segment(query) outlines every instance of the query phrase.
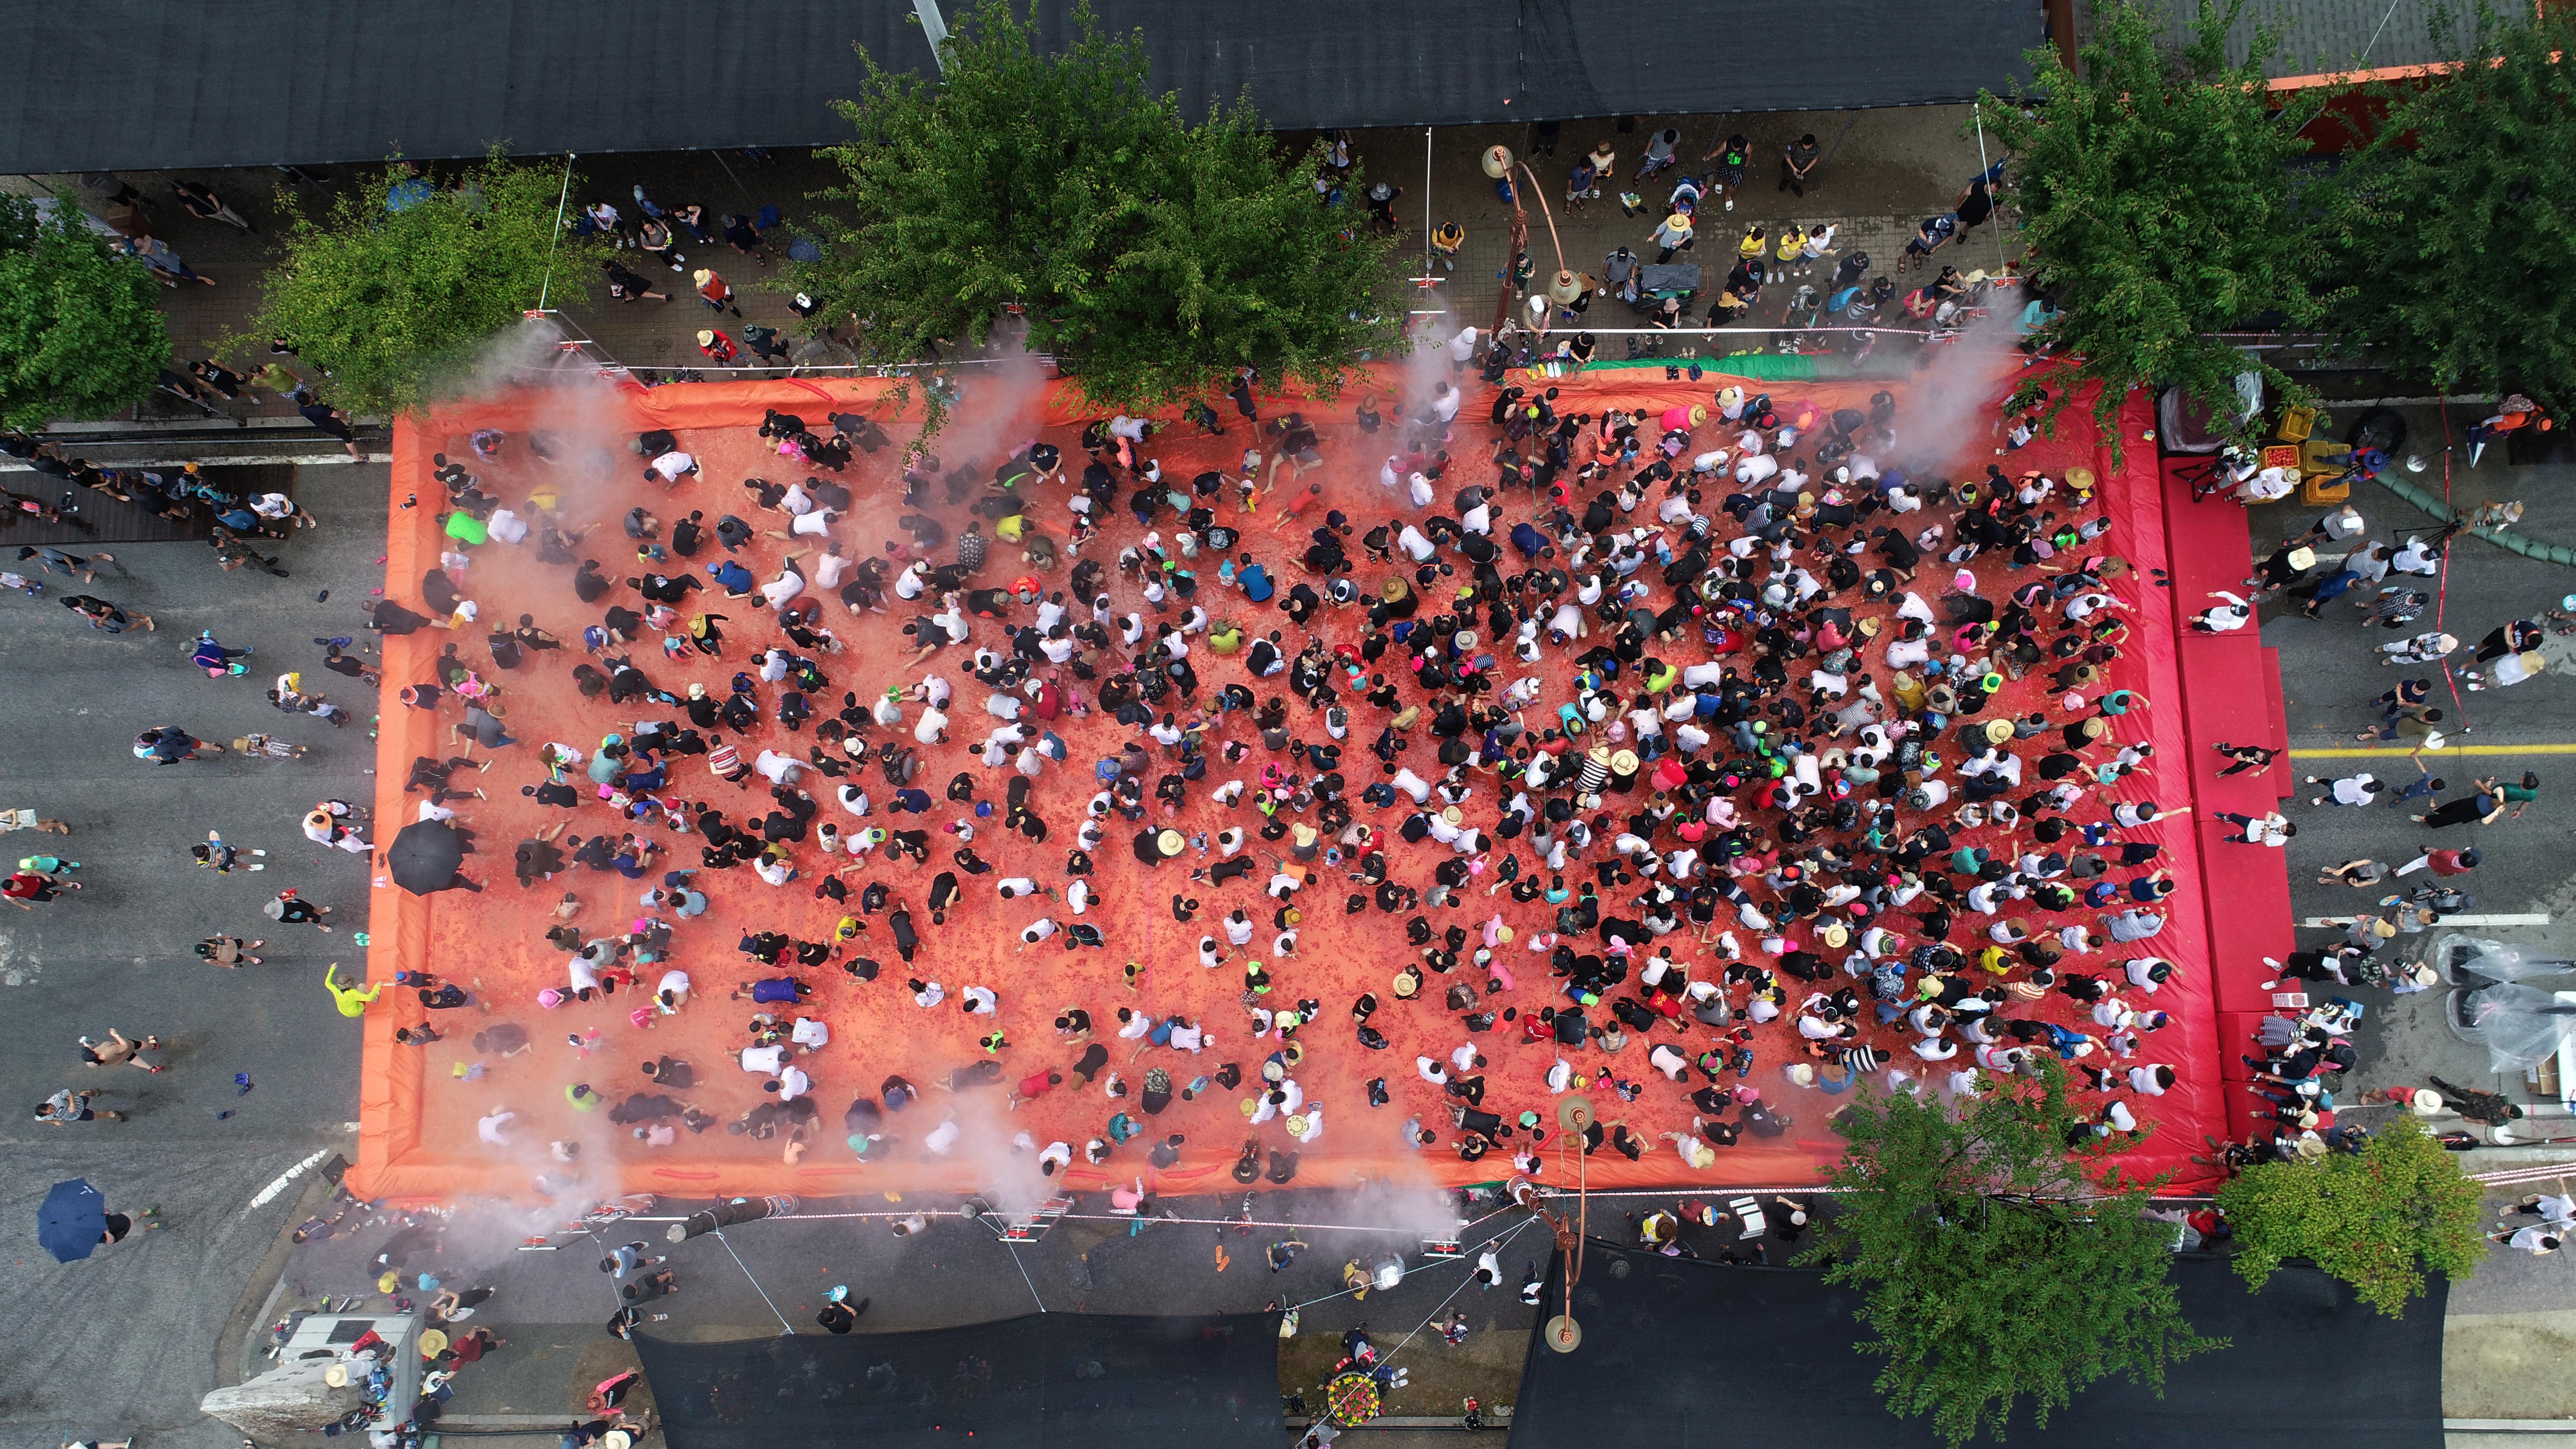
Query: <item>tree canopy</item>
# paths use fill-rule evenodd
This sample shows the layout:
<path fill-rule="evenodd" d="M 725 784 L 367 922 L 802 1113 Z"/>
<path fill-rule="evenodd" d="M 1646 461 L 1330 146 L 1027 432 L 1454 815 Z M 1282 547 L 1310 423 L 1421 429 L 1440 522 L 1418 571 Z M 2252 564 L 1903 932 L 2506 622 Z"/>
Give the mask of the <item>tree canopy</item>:
<path fill-rule="evenodd" d="M 148 395 L 171 356 L 171 345 L 159 307 L 161 287 L 144 261 L 113 253 L 71 205 L 56 207 L 48 219 L 26 198 L 0 195 L 0 425 L 32 430 L 64 417 L 86 419 L 109 416 Z"/>
<path fill-rule="evenodd" d="M 861 351 L 875 361 L 911 361 L 938 349 L 983 343 L 1003 309 L 1025 309 L 1029 347 L 1055 352 L 1092 402 L 1106 407 L 1165 403 L 1199 392 L 1243 365 L 1327 391 L 1360 351 L 1394 346 L 1400 329 L 1373 301 L 1390 241 L 1371 234 L 1349 206 L 1325 207 L 1315 183 L 1320 154 L 1289 161 L 1246 102 L 1189 125 L 1172 93 L 1152 93 L 1142 38 L 1105 38 L 1087 5 L 1074 9 L 1075 43 L 1064 53 L 1044 53 L 1008 0 L 985 0 L 961 16 L 943 48 L 944 77 L 889 72 L 865 54 L 859 97 L 839 104 L 859 139 L 827 151 L 845 179 L 817 195 L 847 212 L 817 226 L 822 259 L 798 264 L 778 286 L 810 295 L 825 314 L 857 316 Z"/>
<path fill-rule="evenodd" d="M 2401 1117 L 2371 1134 L 2360 1154 L 2330 1154 L 2325 1160 L 2258 1164 L 2237 1175 L 2217 1196 L 2232 1225 L 2238 1249 L 2233 1265 L 2250 1287 L 2259 1288 L 2286 1258 L 2304 1258 L 2355 1288 L 2361 1300 L 2392 1317 L 2402 1316 L 2406 1303 L 2424 1293 L 2427 1267 L 2457 1278 L 2471 1275 L 2485 1256 L 2481 1185 L 2462 1174 L 2455 1158 L 2411 1117 Z"/>
<path fill-rule="evenodd" d="M 1981 92 L 1978 111 L 1987 129 L 2015 153 L 2021 179 L 2016 202 L 2033 268 L 2054 292 L 2060 311 L 2040 335 L 2073 368 L 2050 379 L 2070 385 L 2051 405 L 2050 418 L 2086 381 L 2102 383 L 2095 411 L 2114 439 L 2113 415 L 2132 386 L 2180 385 L 2218 418 L 2235 419 L 2233 377 L 2251 369 L 2281 396 L 2304 397 L 2307 392 L 2260 355 L 2242 352 L 2209 334 L 2255 326 L 2298 328 L 2320 322 L 2341 293 L 2318 289 L 2311 222 L 2296 204 L 2288 164 L 2309 149 L 2297 131 L 2325 102 L 2319 91 L 2270 97 L 2262 64 L 2278 47 L 2278 27 L 2260 29 L 2244 62 L 2230 63 L 2227 35 L 2245 0 L 2198 0 L 2196 25 L 2186 46 L 2168 52 L 2163 7 L 2138 0 L 2102 0 L 2091 7 L 2092 34 L 2080 49 L 2080 71 L 2069 71 L 2054 46 L 2027 52 L 2035 78 L 2009 101 Z"/>
<path fill-rule="evenodd" d="M 2523 392 L 2560 409 L 2576 406 L 2576 289 L 2566 284 L 2576 267 L 2576 67 L 2560 62 L 2576 52 L 2576 10 L 2549 6 L 2536 21 L 2520 13 L 2508 20 L 2482 4 L 2467 29 L 2468 44 L 2448 73 L 2370 88 L 2388 110 L 2365 148 L 2349 160 L 2334 188 L 2331 265 L 2356 288 L 2342 331 L 2368 348 L 2371 361 L 2443 392 Z M 2437 35 L 2452 28 L 2444 15 L 2435 21 Z"/>
<path fill-rule="evenodd" d="M 538 304 L 552 266 L 552 296 L 579 294 L 604 251 L 598 242 L 556 228 L 565 177 L 561 165 L 519 165 L 496 151 L 449 186 L 431 186 L 403 162 L 338 196 L 326 216 L 307 216 L 290 193 L 281 192 L 283 255 L 270 273 L 254 329 L 292 338 L 302 358 L 332 375 L 335 400 L 358 414 L 385 414 L 413 408 L 471 369 L 491 339 Z"/>
<path fill-rule="evenodd" d="M 1802 1261 L 1827 1263 L 1826 1281 L 1860 1290 L 1869 1334 L 1858 1347 L 1887 1360 L 1876 1382 L 1891 1412 L 1910 1417 L 1929 1412 L 1936 1432 L 1956 1446 L 1982 1433 L 1999 1438 L 2024 1402 L 2040 1427 L 2079 1390 L 2116 1372 L 2161 1390 L 2167 1365 L 2224 1343 L 2204 1338 L 2183 1319 L 2169 1275 L 2172 1229 L 2143 1215 L 2150 1187 L 2097 1167 L 2103 1143 L 2069 1100 L 2063 1069 L 2051 1058 L 2041 1077 L 1989 1080 L 1986 1094 L 1958 1106 L 1901 1093 L 1864 1092 L 1835 1118 L 1848 1150 L 1827 1178 L 1840 1192 Z"/>

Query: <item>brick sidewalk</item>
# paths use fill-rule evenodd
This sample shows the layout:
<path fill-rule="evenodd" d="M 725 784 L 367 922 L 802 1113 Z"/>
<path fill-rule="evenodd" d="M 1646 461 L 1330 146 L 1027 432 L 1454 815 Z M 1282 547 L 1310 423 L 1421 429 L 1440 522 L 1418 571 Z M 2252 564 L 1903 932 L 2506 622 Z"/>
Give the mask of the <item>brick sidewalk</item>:
<path fill-rule="evenodd" d="M 1534 133 L 1526 126 L 1451 127 L 1432 136 L 1429 213 L 1434 223 L 1457 220 L 1468 232 L 1456 269 L 1431 291 L 1465 323 L 1489 325 L 1505 269 L 1510 210 L 1478 167 L 1485 148 L 1499 142 L 1524 155 L 1544 186 L 1569 268 L 1597 274 L 1602 257 L 1621 244 L 1652 258 L 1647 242 L 1676 179 L 1729 131 L 1750 137 L 1756 164 L 1734 212 L 1705 207 L 1695 260 L 1709 289 L 1723 281 L 1744 224 L 1835 224 L 1837 251 L 1860 247 L 1885 272 L 1922 216 L 1945 208 L 1981 163 L 1974 142 L 1958 135 L 1963 106 L 1863 112 L 1637 119 L 1626 133 L 1614 121 L 1566 122 L 1553 155 L 1528 156 Z M 179 364 L 210 355 L 237 367 L 265 362 L 264 346 L 224 352 L 223 343 L 249 329 L 277 215 L 278 173 L 262 167 L 201 176 L 264 233 L 254 237 L 188 216 L 160 175 L 125 178 L 148 197 L 154 229 L 218 286 L 183 285 L 163 295 Z M 783 153 L 758 168 L 727 152 L 585 156 L 572 205 L 605 197 L 630 215 L 638 182 L 665 208 L 697 201 L 719 216 L 775 204 L 792 224 L 817 208 L 805 198 L 838 174 L 809 152 Z M 592 277 L 557 276 L 554 302 L 611 357 L 628 367 L 666 369 L 700 363 L 693 335 L 711 316 L 691 295 L 686 276 L 629 254 L 624 263 L 671 285 L 672 302 L 610 303 Z M 1406 230 L 1390 264 L 1388 305 L 1425 306 L 1405 279 L 1422 270 L 1423 131 L 1355 132 L 1354 152 L 1369 175 L 1407 188 L 1396 208 Z M 745 315 L 725 325 L 765 324 L 793 337 L 796 321 L 783 296 L 759 290 L 784 262 L 755 262 L 720 243 L 688 252 L 690 266 L 711 265 L 733 284 Z M 1578 213 L 1563 212 L 1564 179 L 1573 160 L 1604 138 L 1620 152 L 1620 182 Z M 1804 200 L 1775 187 L 1779 147 L 1810 130 L 1829 148 L 1821 178 Z M 1682 165 L 1642 185 L 1629 181 L 1647 136 L 1668 125 L 1683 130 Z M 1535 199 L 1524 197 L 1542 286 L 1556 256 Z M 1770 288 L 1749 323 L 1779 323 L 1798 278 Z M 31 178 L 40 188 L 96 206 L 97 194 L 69 175 Z M 1993 266 L 1996 227 L 1980 228 L 1960 264 Z M 1597 301 L 1587 319 L 1602 327 L 1639 326 L 1621 307 Z M 144 405 L 144 417 L 197 418 L 177 399 L 158 396 Z M 236 415 L 292 416 L 281 402 L 267 399 L 230 408 Z M 1637 217 L 1624 217 L 1612 196 L 1632 188 L 1647 198 Z M 328 206 L 327 188 L 295 188 L 308 211 Z M 1311 133 L 1285 133 L 1283 145 L 1302 150 Z"/>

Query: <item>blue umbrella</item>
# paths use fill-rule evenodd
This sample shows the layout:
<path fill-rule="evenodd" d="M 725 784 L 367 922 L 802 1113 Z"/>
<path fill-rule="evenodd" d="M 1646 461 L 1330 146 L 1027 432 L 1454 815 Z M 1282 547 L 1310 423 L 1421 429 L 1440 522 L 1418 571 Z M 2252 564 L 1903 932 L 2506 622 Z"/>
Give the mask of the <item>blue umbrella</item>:
<path fill-rule="evenodd" d="M 88 1258 L 106 1233 L 106 1202 L 102 1194 L 83 1179 L 55 1183 L 39 1211 L 38 1243 L 62 1263 Z"/>

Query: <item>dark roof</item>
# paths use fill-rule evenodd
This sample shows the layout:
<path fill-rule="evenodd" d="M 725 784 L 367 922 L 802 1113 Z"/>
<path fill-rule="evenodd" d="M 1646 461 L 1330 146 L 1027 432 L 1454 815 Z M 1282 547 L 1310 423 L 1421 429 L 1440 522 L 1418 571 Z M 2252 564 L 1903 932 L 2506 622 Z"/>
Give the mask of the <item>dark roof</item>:
<path fill-rule="evenodd" d="M 1823 1282 L 1822 1270 L 1745 1266 L 1663 1257 L 1594 1240 L 1588 1244 L 1576 1300 L 1581 1342 L 1561 1355 L 1533 1334 L 1511 1424 L 1510 1449 L 1601 1449 L 1604 1424 L 1618 1424 L 1621 1443 L 1665 1445 L 1788 1445 L 1803 1449 L 1942 1449 L 1928 1419 L 1889 1415 L 1872 1384 L 1886 1360 L 1857 1352 L 1859 1295 Z M 2176 1254 L 2171 1279 L 2182 1313 L 2198 1331 L 2231 1344 L 2169 1366 L 2162 1394 L 2115 1375 L 2081 1391 L 2040 1430 L 2017 1414 L 2005 1449 L 2272 1449 L 2284 1442 L 2283 1425 L 2247 1408 L 2272 1396 L 2283 1364 L 2300 1366 L 2297 1440 L 2345 1449 L 2442 1449 L 2442 1349 L 2448 1280 L 2430 1274 L 2427 1297 L 2392 1319 L 2359 1302 L 2350 1287 L 2303 1263 L 2280 1267 L 2259 1293 L 2249 1292 L 2225 1256 Z M 1544 1326 L 1562 1304 L 1560 1257 L 1550 1263 L 1539 1321 Z"/>
<path fill-rule="evenodd" d="M 856 88 L 855 41 L 891 67 L 930 68 L 931 52 L 905 0 L 767 0 L 744 6 L 651 0 L 254 0 L 238 5 L 171 4 L 166 0 L 90 0 L 21 8 L 0 100 L 0 173 L 164 169 L 474 156 L 499 141 L 521 155 L 823 145 L 848 135 L 828 104 Z M 1146 34 L 1159 85 L 1178 92 L 1188 113 L 1248 91 L 1269 124 L 1281 130 L 1892 106 L 1961 100 L 2022 73 L 2021 51 L 2042 41 L 2041 0 L 1731 0 L 1721 8 L 1654 0 L 1501 0 L 1479 7 L 1423 0 L 1304 0 L 1292 5 L 1207 4 L 1204 0 L 1096 0 L 1106 28 Z M 1040 0 L 1044 31 L 1061 36 L 1068 0 Z"/>
<path fill-rule="evenodd" d="M 1154 1318 L 1057 1312 L 955 1328 L 842 1336 L 809 1332 L 734 1342 L 680 1342 L 638 1332 L 633 1338 L 671 1449 L 776 1449 L 789 1445 L 864 1444 L 870 1449 L 941 1449 L 969 1444 L 997 1449 L 1184 1449 L 1284 1443 L 1278 1382 L 1279 1313 Z"/>
<path fill-rule="evenodd" d="M 2430 63 L 2450 58 L 2463 48 L 2470 28 L 2463 20 L 2468 7 L 2442 5 L 2438 0 L 2391 0 L 2386 4 L 2355 3 L 2351 0 L 2250 0 L 2230 30 L 2230 61 L 2243 64 L 2257 28 L 2270 27 L 2280 31 L 2277 50 L 2264 69 L 2274 77 Z M 2175 4 L 2168 9 L 2169 34 L 2175 48 L 2187 44 L 2197 31 L 2197 6 Z M 2078 34 L 2089 34 L 2090 6 L 2079 7 Z M 2437 32 L 2434 23 L 2448 11 L 2446 28 Z"/>

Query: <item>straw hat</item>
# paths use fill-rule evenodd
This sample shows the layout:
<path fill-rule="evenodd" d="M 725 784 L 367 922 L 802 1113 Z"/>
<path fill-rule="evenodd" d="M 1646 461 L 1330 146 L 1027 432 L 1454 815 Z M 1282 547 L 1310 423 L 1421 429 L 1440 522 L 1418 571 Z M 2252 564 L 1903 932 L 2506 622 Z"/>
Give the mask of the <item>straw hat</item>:
<path fill-rule="evenodd" d="M 1986 723 L 1983 727 L 1985 738 L 1991 743 L 2000 745 L 2008 742 L 2013 738 L 2014 730 L 2010 721 L 1994 720 Z"/>
<path fill-rule="evenodd" d="M 1816 1074 L 1814 1067 L 1810 1064 L 1801 1062 L 1788 1065 L 1784 1070 L 1784 1074 L 1792 1084 L 1803 1088 L 1813 1086 Z"/>
<path fill-rule="evenodd" d="M 700 268 L 691 272 L 691 281 L 694 286 L 703 287 L 707 285 L 714 276 L 712 269 Z"/>
<path fill-rule="evenodd" d="M 1167 828 L 1159 833 L 1156 839 L 1157 850 L 1165 858 L 1177 857 L 1185 847 L 1185 838 L 1176 830 Z"/>
<path fill-rule="evenodd" d="M 1463 822 L 1463 814 L 1459 807 L 1453 805 L 1445 807 L 1441 813 L 1443 820 L 1452 825 L 1457 825 Z"/>
<path fill-rule="evenodd" d="M 389 1294 L 396 1292 L 399 1286 L 400 1278 L 398 1273 L 390 1270 L 381 1275 L 377 1283 L 377 1292 Z"/>
<path fill-rule="evenodd" d="M 1820 941 L 1830 949 L 1841 949 L 1849 943 L 1849 933 L 1847 928 L 1839 922 L 1825 924 L 1818 936 Z"/>
<path fill-rule="evenodd" d="M 2410 1109 L 2415 1115 L 2427 1117 L 2437 1114 L 2442 1108 L 2442 1096 L 2434 1090 L 2418 1088 L 2414 1091 L 2409 1102 Z"/>
<path fill-rule="evenodd" d="M 713 345 L 716 334 L 710 329 L 700 329 L 696 335 L 698 346 L 705 347 Z"/>
<path fill-rule="evenodd" d="M 611 1429 L 601 1439 L 602 1449 L 632 1449 L 632 1436 L 628 1431 L 621 1429 Z"/>
<path fill-rule="evenodd" d="M 1381 583 L 1380 590 L 1382 598 L 1389 603 L 1399 601 L 1406 595 L 1408 587 L 1401 578 L 1388 578 Z"/>
<path fill-rule="evenodd" d="M 423 1332 L 419 1341 L 419 1351 L 424 1358 L 433 1358 L 448 1348 L 450 1341 L 448 1336 L 443 1330 L 432 1328 Z"/>
<path fill-rule="evenodd" d="M 350 1382 L 348 1370 L 345 1364 L 335 1362 L 325 1367 L 323 1376 L 325 1384 L 333 1388 L 346 1387 Z"/>

